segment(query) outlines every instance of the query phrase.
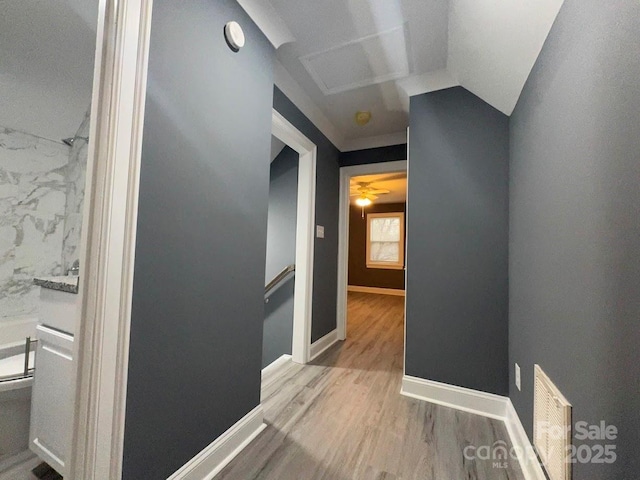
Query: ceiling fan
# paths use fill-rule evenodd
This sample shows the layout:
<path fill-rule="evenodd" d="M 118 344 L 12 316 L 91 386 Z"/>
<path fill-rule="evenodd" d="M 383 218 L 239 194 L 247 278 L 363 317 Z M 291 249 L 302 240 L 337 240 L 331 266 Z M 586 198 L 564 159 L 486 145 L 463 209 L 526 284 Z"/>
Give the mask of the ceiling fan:
<path fill-rule="evenodd" d="M 390 193 L 390 190 L 373 188 L 369 182 L 358 182 L 351 185 L 350 190 L 350 196 L 358 196 L 358 199 L 356 200 L 356 204 L 362 207 L 370 205 L 372 201 L 377 199 L 379 195 L 387 194 Z"/>

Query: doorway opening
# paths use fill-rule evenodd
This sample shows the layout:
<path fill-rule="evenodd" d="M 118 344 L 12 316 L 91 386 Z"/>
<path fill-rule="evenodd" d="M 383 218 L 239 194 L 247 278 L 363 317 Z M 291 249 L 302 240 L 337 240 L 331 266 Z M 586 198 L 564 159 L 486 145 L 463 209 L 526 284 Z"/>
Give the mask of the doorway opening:
<path fill-rule="evenodd" d="M 304 364 L 309 361 L 311 338 L 311 323 L 313 284 L 314 231 L 315 209 L 316 145 L 274 109 L 272 119 L 272 153 L 265 289 L 265 321 L 263 339 L 263 369 L 273 368 L 290 357 L 296 363 Z"/>
<path fill-rule="evenodd" d="M 405 265 L 406 251 L 405 245 L 407 189 L 407 161 L 390 162 L 343 167 L 340 171 L 339 248 L 338 267 L 337 327 L 339 340 L 347 339 L 347 328 L 349 292 L 385 295 L 404 296 L 406 273 Z"/>

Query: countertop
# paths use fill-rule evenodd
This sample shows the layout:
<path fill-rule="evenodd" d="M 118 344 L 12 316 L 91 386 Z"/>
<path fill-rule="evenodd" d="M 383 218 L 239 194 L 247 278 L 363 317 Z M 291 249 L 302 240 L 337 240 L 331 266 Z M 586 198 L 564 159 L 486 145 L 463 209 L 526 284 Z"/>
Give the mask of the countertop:
<path fill-rule="evenodd" d="M 44 288 L 52 289 L 74 294 L 78 294 L 79 276 L 51 276 L 49 277 L 37 277 L 33 279 L 34 284 Z"/>

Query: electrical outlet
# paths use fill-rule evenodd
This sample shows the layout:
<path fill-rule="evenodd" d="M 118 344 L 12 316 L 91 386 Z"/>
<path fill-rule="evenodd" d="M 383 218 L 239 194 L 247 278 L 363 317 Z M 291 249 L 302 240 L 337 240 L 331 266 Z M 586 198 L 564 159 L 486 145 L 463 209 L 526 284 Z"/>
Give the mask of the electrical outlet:
<path fill-rule="evenodd" d="M 519 391 L 521 391 L 521 374 L 520 367 L 517 362 L 516 364 L 515 362 L 515 384 Z"/>
<path fill-rule="evenodd" d="M 324 226 L 318 225 L 316 227 L 316 234 L 317 238 L 324 238 L 325 232 Z"/>

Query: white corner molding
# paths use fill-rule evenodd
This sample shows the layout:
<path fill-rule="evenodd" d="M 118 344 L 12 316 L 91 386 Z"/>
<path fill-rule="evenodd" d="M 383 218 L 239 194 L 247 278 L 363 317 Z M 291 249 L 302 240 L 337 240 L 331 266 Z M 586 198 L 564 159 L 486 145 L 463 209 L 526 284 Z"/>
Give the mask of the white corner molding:
<path fill-rule="evenodd" d="M 405 290 L 399 289 L 388 288 L 348 285 L 347 290 L 353 292 L 367 293 L 387 295 L 398 296 L 405 296 Z"/>
<path fill-rule="evenodd" d="M 166 480 L 210 480 L 216 475 L 255 438 L 266 428 L 262 406 L 258 405 L 219 437 L 190 460 Z"/>
<path fill-rule="evenodd" d="M 269 0 L 238 0 L 238 3 L 245 11 L 276 49 L 286 43 L 295 41 L 295 38 Z"/>
<path fill-rule="evenodd" d="M 402 382 L 401 394 L 403 395 L 471 413 L 501 420 L 506 419 L 508 398 L 501 396 L 421 378 L 404 375 Z"/>
<path fill-rule="evenodd" d="M 316 175 L 317 161 L 317 146 L 312 142 L 275 109 L 272 112 L 272 134 L 281 141 L 299 154 L 297 206 L 296 219 L 296 251 L 295 255 L 296 279 L 294 290 L 294 299 L 292 353 L 292 360 L 297 363 L 303 364 L 308 362 L 310 349 L 313 288 L 315 229 Z"/>
<path fill-rule="evenodd" d="M 401 131 L 378 136 L 350 139 L 343 141 L 341 151 L 345 152 L 390 146 L 403 144 L 407 143 L 406 129 Z"/>
<path fill-rule="evenodd" d="M 268 376 L 274 373 L 287 363 L 291 361 L 292 356 L 288 354 L 284 354 L 262 369 L 261 374 L 263 379 Z"/>
<path fill-rule="evenodd" d="M 313 360 L 319 356 L 339 341 L 337 328 L 333 330 L 321 338 L 311 344 L 310 356 L 310 360 Z"/>
<path fill-rule="evenodd" d="M 511 440 L 512 446 L 519 451 L 524 453 L 520 459 L 520 463 L 524 476 L 526 480 L 547 480 L 533 447 L 530 442 L 527 434 L 512 403 L 510 399 L 507 400 L 507 409 L 505 423 L 506 428 Z"/>
<path fill-rule="evenodd" d="M 74 416 L 70 470 L 65 480 L 99 479 L 118 480 L 122 477 L 122 466 L 130 323 L 142 139 L 146 91 L 152 0 L 100 0 L 97 27 L 96 56 L 91 113 L 87 170 L 87 184 L 80 251 L 83 281 L 80 290 L 81 313 L 78 317 L 75 337 Z"/>
<path fill-rule="evenodd" d="M 442 69 L 434 72 L 430 72 L 405 78 L 397 81 L 398 85 L 408 97 L 425 93 L 441 90 L 452 87 L 459 86 L 459 83 L 453 75 L 446 69 Z"/>
<path fill-rule="evenodd" d="M 324 113 L 313 101 L 302 88 L 288 72 L 280 62 L 276 60 L 274 63 L 274 83 L 301 112 L 342 152 L 344 139 L 342 134 L 327 117 Z"/>

